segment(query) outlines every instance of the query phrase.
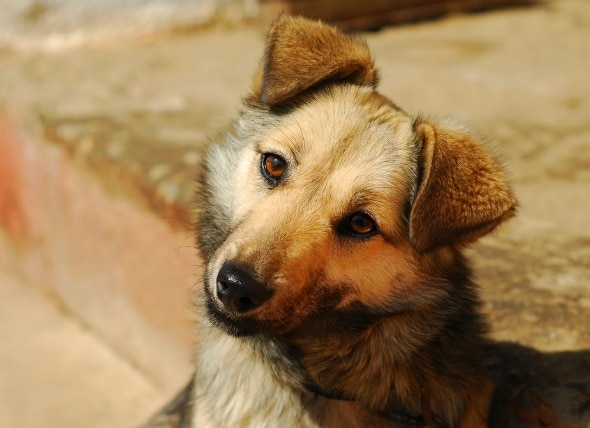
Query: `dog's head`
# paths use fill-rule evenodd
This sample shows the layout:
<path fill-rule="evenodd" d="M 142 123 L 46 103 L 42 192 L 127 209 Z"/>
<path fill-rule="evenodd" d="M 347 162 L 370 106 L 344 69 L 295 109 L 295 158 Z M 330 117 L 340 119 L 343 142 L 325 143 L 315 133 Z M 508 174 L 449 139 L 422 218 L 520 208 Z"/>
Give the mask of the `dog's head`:
<path fill-rule="evenodd" d="M 233 334 L 263 333 L 284 334 L 313 319 L 362 307 L 375 314 L 407 311 L 430 303 L 449 291 L 427 285 L 426 277 L 440 276 L 458 247 L 478 239 L 515 213 L 515 200 L 498 163 L 473 136 L 463 131 L 411 117 L 375 90 L 377 76 L 366 43 L 318 22 L 283 16 L 276 21 L 268 36 L 266 52 L 241 116 L 223 141 L 211 145 L 206 158 L 200 204 L 199 244 L 208 263 L 205 290 L 210 316 Z"/>

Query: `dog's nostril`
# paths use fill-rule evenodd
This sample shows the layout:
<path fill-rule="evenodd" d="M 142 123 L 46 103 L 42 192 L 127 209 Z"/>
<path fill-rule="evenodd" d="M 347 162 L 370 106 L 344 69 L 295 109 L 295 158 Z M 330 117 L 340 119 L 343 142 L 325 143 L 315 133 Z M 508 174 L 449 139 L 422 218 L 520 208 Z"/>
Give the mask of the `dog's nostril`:
<path fill-rule="evenodd" d="M 255 309 L 267 300 L 271 296 L 271 292 L 267 289 L 259 282 L 244 268 L 232 262 L 228 262 L 223 265 L 218 274 L 216 288 L 217 296 L 226 308 L 231 311 L 242 313 Z"/>
<path fill-rule="evenodd" d="M 237 307 L 239 312 L 245 312 L 255 307 L 256 306 L 254 302 L 248 297 L 242 297 L 238 299 L 237 303 Z"/>

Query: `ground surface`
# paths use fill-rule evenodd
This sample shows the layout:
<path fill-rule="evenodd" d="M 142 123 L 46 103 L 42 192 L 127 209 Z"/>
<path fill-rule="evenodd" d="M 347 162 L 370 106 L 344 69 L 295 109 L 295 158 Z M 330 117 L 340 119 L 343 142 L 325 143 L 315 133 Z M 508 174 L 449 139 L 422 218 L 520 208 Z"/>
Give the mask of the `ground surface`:
<path fill-rule="evenodd" d="M 407 110 L 435 117 L 452 116 L 475 126 L 495 144 L 508 165 L 521 206 L 518 218 L 471 250 L 495 338 L 512 340 L 546 350 L 578 350 L 590 348 L 590 78 L 590 3 L 584 0 L 558 0 L 533 8 L 509 10 L 384 30 L 366 35 L 382 76 L 381 91 Z M 119 170 L 153 202 L 149 206 L 160 213 L 165 205 L 179 207 L 175 215 L 181 219 L 191 198 L 191 184 L 200 141 L 228 124 L 248 88 L 250 77 L 262 52 L 264 30 L 255 27 L 237 26 L 153 38 L 142 43 L 131 38 L 97 47 L 52 52 L 0 50 L 0 113 L 15 118 L 25 133 L 57 144 L 90 168 L 107 186 L 117 186 Z M 152 411 L 169 393 L 131 364 L 126 356 L 76 314 L 64 309 L 35 282 L 11 265 L 0 272 L 0 338 L 0 427 L 27 427 L 132 426 Z M 179 385 L 185 380 L 175 373 L 172 383 Z M 9 248 L 3 259 L 10 261 L 14 255 Z"/>

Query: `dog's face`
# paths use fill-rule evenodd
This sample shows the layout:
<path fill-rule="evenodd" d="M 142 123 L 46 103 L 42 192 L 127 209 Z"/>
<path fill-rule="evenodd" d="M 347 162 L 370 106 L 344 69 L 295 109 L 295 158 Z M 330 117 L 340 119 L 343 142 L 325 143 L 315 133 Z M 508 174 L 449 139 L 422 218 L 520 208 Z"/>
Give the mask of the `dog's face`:
<path fill-rule="evenodd" d="M 302 19 L 280 18 L 270 32 L 266 55 L 245 109 L 233 131 L 222 143 L 211 145 L 206 162 L 200 224 L 200 245 L 208 262 L 205 291 L 210 316 L 233 334 L 285 334 L 308 322 L 336 313 L 348 314 L 360 307 L 372 314 L 398 313 L 429 304 L 449 290 L 429 286 L 423 278 L 433 275 L 438 261 L 451 257 L 451 248 L 483 235 L 513 213 L 515 203 L 497 164 L 472 137 L 458 131 L 440 128 L 409 116 L 375 90 L 376 76 L 365 45 L 328 27 Z"/>
<path fill-rule="evenodd" d="M 416 176 L 416 157 L 411 119 L 370 89 L 351 85 L 338 85 L 322 91 L 301 106 L 282 116 L 269 119 L 252 134 L 242 149 L 232 177 L 233 193 L 229 225 L 230 233 L 212 257 L 208 267 L 209 280 L 206 286 L 214 313 L 220 314 L 237 328 L 255 323 L 259 327 L 283 333 L 318 311 L 344 307 L 354 301 L 371 306 L 391 305 L 392 300 L 407 294 L 406 285 L 414 282 L 413 263 L 403 214 Z M 233 307 L 218 289 L 223 286 L 245 288 L 239 278 L 232 285 L 232 275 L 256 282 L 268 293 L 260 304 L 246 291 L 237 296 L 238 302 Z M 242 120 L 249 125 L 261 119 L 253 113 Z M 234 266 L 224 279 L 223 268 L 229 264 Z M 240 311 L 239 298 L 245 309 Z"/>

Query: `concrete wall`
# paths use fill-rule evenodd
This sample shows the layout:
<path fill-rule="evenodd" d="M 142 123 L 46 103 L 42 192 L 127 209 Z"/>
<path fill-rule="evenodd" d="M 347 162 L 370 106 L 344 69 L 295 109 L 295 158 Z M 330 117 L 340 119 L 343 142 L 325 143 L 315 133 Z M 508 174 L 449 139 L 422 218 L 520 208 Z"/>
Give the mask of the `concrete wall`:
<path fill-rule="evenodd" d="M 238 20 L 258 14 L 258 0 L 56 0 L 0 0 L 0 48 L 4 46 L 19 50 L 56 50 L 88 44 L 100 44 L 119 41 L 123 37 L 150 37 L 159 32 L 164 31 L 184 30 L 201 26 L 217 19 L 230 20 Z"/>

